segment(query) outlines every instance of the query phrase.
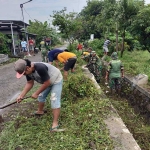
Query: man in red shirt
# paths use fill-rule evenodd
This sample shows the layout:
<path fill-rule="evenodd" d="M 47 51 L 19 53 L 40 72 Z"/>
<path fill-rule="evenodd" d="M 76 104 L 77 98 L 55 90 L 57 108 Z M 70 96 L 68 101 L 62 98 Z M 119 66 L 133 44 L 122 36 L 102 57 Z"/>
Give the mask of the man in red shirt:
<path fill-rule="evenodd" d="M 82 50 L 83 46 L 82 48 L 82 44 L 79 43 L 77 47 L 77 50 Z"/>
<path fill-rule="evenodd" d="M 29 38 L 29 42 L 28 40 L 29 44 L 29 50 L 32 56 L 33 54 L 34 56 L 34 42 L 32 38 L 30 36 Z"/>

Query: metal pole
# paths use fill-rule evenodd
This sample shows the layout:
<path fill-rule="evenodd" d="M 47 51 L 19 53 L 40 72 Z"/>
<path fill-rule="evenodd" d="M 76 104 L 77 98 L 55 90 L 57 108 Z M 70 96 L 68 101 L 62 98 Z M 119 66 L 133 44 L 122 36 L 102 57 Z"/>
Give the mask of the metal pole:
<path fill-rule="evenodd" d="M 12 22 L 11 25 L 11 30 L 13 43 L 14 55 L 16 55 L 15 49 L 14 38 L 13 33 Z"/>
<path fill-rule="evenodd" d="M 24 28 L 25 36 L 27 44 L 27 49 L 29 53 L 28 42 L 28 37 L 26 32 L 26 28 L 24 20 L 23 8 L 23 4 L 20 4 L 21 9 L 22 13 L 23 20 L 24 26 Z"/>

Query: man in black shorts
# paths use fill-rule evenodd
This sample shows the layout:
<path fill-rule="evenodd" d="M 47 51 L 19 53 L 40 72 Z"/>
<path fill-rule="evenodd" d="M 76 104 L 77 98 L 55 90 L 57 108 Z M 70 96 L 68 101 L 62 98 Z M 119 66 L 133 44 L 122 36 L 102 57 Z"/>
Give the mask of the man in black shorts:
<path fill-rule="evenodd" d="M 74 68 L 77 58 L 75 54 L 70 52 L 63 52 L 61 53 L 56 53 L 55 55 L 55 59 L 60 61 L 60 62 L 64 64 L 64 80 L 67 80 L 68 72 L 71 68 L 71 72 L 73 73 L 74 72 Z"/>

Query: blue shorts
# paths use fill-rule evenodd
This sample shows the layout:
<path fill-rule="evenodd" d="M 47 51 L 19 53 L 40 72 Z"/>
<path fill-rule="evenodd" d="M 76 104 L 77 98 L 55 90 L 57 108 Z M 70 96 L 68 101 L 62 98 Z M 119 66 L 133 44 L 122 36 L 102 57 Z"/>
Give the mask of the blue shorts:
<path fill-rule="evenodd" d="M 61 107 L 61 96 L 63 81 L 59 81 L 61 82 L 52 85 L 47 88 L 41 93 L 39 94 L 38 101 L 41 102 L 45 102 L 46 100 L 47 95 L 50 93 L 50 97 L 51 107 L 52 109 L 56 109 Z"/>

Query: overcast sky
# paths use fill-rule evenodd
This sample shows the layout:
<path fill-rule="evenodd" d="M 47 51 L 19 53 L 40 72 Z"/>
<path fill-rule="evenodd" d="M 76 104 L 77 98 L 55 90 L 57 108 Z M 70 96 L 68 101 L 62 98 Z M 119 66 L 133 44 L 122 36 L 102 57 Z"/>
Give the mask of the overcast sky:
<path fill-rule="evenodd" d="M 53 14 L 52 12 L 55 10 L 61 11 L 65 6 L 67 8 L 67 12 L 80 12 L 87 3 L 85 2 L 88 0 L 32 0 L 32 1 L 23 5 L 24 9 L 23 9 L 25 21 L 27 24 L 29 19 L 32 20 L 36 19 L 43 22 L 43 21 L 47 21 L 51 22 L 51 17 L 50 19 L 49 15 Z M 0 20 L 23 20 L 21 11 L 20 4 L 29 1 L 27 0 L 0 0 Z M 150 4 L 150 0 L 145 0 L 147 5 L 149 2 Z"/>

